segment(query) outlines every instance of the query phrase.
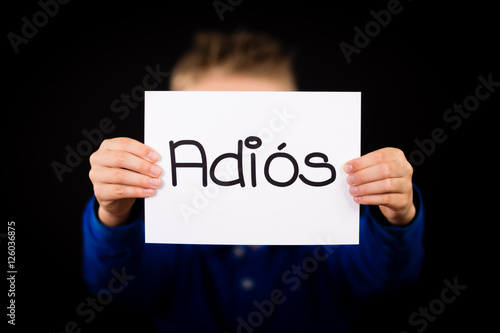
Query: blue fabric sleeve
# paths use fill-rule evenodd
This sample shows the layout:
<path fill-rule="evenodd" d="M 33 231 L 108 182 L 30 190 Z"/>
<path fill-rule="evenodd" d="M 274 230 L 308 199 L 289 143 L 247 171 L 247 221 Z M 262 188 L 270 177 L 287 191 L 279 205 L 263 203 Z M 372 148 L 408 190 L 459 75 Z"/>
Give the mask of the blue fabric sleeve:
<path fill-rule="evenodd" d="M 377 206 L 367 206 L 360 220 L 360 234 L 359 245 L 351 245 L 340 247 L 341 255 L 341 266 L 346 279 L 351 287 L 354 299 L 362 301 L 377 295 L 410 285 L 418 279 L 422 267 L 424 254 L 423 242 L 424 212 L 420 191 L 414 185 L 414 202 L 416 209 L 416 214 L 412 222 L 404 227 L 392 226 L 385 219 Z"/>
<path fill-rule="evenodd" d="M 94 197 L 87 204 L 83 217 L 83 266 L 84 278 L 91 291 L 96 292 L 102 287 L 107 285 L 108 281 L 113 277 L 112 270 L 120 271 L 126 265 L 127 274 L 133 274 L 137 271 L 144 242 L 142 221 L 138 219 L 127 225 L 115 227 L 108 227 L 100 222 L 97 217 L 95 205 L 98 205 Z"/>
<path fill-rule="evenodd" d="M 104 289 L 121 291 L 113 294 L 113 302 L 131 305 L 140 304 L 143 310 L 150 310 L 154 303 L 154 299 L 161 288 L 158 284 L 157 274 L 150 274 L 151 267 L 156 273 L 160 271 L 154 263 L 155 255 L 146 251 L 144 239 L 144 221 L 141 215 L 137 216 L 135 220 L 128 224 L 116 227 L 109 227 L 103 224 L 98 220 L 96 212 L 98 204 L 94 196 L 88 203 L 84 212 L 83 219 L 83 277 L 90 291 L 95 294 Z"/>

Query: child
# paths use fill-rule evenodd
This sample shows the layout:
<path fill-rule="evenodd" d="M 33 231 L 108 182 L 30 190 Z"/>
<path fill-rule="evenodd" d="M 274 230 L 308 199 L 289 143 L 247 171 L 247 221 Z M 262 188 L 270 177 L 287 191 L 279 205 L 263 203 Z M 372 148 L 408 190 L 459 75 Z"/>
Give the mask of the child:
<path fill-rule="evenodd" d="M 129 138 L 116 138 L 104 141 L 90 159 L 91 167 L 89 176 L 94 186 L 95 197 L 88 203 L 83 220 L 84 248 L 84 277 L 90 289 L 98 295 L 107 289 L 114 300 L 134 306 L 150 315 L 160 331 L 195 332 L 344 332 L 348 331 L 357 304 L 369 298 L 410 284 L 418 278 L 423 259 L 423 209 L 419 192 L 411 183 L 412 169 L 403 152 L 395 148 L 384 148 L 345 163 L 344 168 L 354 201 L 366 206 L 360 219 L 360 245 L 329 246 L 224 246 L 145 244 L 143 209 L 139 198 L 151 197 L 159 189 L 162 170 L 155 162 L 160 158 L 153 148 Z M 291 58 L 278 43 L 266 36 L 244 32 L 230 34 L 206 33 L 198 35 L 192 48 L 172 69 L 171 90 L 253 90 L 284 91 L 297 90 Z"/>

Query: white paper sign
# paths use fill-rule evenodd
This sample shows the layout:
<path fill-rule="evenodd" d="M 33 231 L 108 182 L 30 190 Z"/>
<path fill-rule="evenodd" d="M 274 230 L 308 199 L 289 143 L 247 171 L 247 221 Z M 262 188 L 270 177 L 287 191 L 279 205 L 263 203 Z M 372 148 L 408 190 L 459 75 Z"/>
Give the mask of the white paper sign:
<path fill-rule="evenodd" d="M 360 92 L 268 92 L 148 91 L 145 95 L 145 143 L 157 151 L 161 157 L 158 163 L 162 168 L 162 186 L 154 196 L 145 200 L 146 243 L 279 245 L 357 244 L 359 231 L 359 208 L 349 193 L 342 164 L 360 155 Z"/>

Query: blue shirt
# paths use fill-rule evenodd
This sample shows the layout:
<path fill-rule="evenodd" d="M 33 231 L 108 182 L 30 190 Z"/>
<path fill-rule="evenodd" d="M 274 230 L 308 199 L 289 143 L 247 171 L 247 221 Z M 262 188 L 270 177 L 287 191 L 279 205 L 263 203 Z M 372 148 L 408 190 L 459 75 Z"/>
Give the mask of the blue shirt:
<path fill-rule="evenodd" d="M 420 193 L 414 186 L 414 198 L 417 213 L 413 221 L 405 227 L 392 226 L 386 222 L 377 207 L 365 206 L 361 214 L 359 245 L 325 246 L 262 246 L 256 249 L 248 246 L 229 246 L 146 244 L 144 240 L 144 221 L 141 204 L 136 205 L 136 219 L 128 225 L 111 228 L 100 223 L 96 215 L 97 205 L 95 198 L 89 201 L 83 216 L 83 263 L 84 279 L 100 304 L 108 304 L 111 300 L 136 308 L 152 317 L 160 332 L 236 332 L 240 333 L 263 332 L 347 332 L 359 304 L 370 298 L 411 284 L 418 278 L 423 260 L 423 208 Z"/>

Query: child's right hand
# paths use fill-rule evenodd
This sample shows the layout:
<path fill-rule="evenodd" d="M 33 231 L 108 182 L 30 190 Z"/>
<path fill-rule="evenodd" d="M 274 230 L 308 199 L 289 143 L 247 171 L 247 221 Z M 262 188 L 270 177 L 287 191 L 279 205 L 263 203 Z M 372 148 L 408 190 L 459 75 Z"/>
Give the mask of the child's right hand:
<path fill-rule="evenodd" d="M 155 162 L 159 160 L 159 155 L 153 149 L 138 141 L 122 137 L 104 140 L 97 151 L 90 156 L 91 169 L 89 173 L 89 177 L 93 184 L 95 196 L 100 205 L 98 213 L 98 217 L 103 224 L 113 227 L 122 224 L 127 221 L 133 204 L 136 198 L 144 198 L 152 196 L 161 183 L 160 179 L 161 169 Z"/>

